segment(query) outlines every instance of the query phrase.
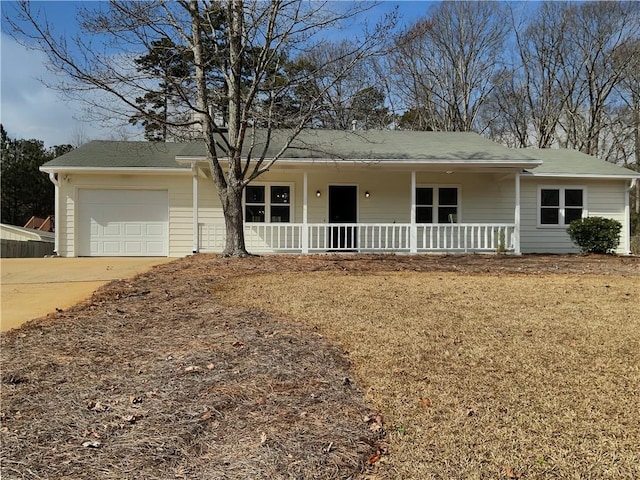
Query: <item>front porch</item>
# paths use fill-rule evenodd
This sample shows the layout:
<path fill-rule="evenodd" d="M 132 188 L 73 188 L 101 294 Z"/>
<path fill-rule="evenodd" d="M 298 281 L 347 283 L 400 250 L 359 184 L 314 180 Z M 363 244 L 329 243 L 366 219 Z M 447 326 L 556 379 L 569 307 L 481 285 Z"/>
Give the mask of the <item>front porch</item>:
<path fill-rule="evenodd" d="M 489 224 L 471 223 L 449 224 L 375 224 L 355 223 L 343 224 L 281 223 L 264 224 L 246 223 L 245 228 L 245 238 L 247 249 L 253 253 L 319 253 L 333 251 L 404 253 L 519 253 L 519 242 L 515 224 Z M 223 250 L 225 242 L 225 224 L 207 223 L 199 223 L 198 228 L 198 250 L 202 252 L 219 252 Z"/>
<path fill-rule="evenodd" d="M 285 171 L 267 174 L 264 179 L 247 187 L 243 199 L 245 244 L 248 251 L 256 254 L 277 253 L 294 253 L 301 254 L 331 252 L 385 253 L 503 253 L 520 254 L 520 172 L 512 168 L 476 167 L 456 172 L 446 171 L 387 169 L 380 165 L 373 165 L 364 173 L 356 169 L 341 169 L 339 177 L 332 166 L 321 165 L 311 174 L 304 168 L 288 165 Z M 225 225 L 221 218 L 212 218 L 212 210 L 200 209 L 198 201 L 198 167 L 193 163 L 193 252 L 222 252 L 225 246 Z"/>

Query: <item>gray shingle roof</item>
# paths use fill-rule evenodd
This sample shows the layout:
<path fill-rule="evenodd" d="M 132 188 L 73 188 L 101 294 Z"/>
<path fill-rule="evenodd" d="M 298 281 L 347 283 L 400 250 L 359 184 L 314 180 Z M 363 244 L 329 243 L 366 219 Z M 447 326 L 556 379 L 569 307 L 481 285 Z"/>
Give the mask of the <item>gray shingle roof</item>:
<path fill-rule="evenodd" d="M 300 133 L 280 161 L 295 161 L 328 159 L 337 161 L 344 160 L 370 160 L 382 163 L 444 163 L 451 162 L 488 163 L 507 163 L 521 165 L 534 174 L 554 174 L 631 177 L 638 175 L 631 171 L 573 150 L 510 149 L 474 133 L 464 132 L 367 131 L 306 130 Z M 203 142 L 180 143 L 123 142 L 114 141 L 93 141 L 43 165 L 44 170 L 64 168 L 190 168 L 188 163 L 176 161 L 176 158 L 188 159 L 205 158 L 205 148 Z M 288 137 L 289 131 L 279 130 L 273 132 L 271 143 L 265 156 L 271 157 L 277 153 Z M 253 152 L 254 157 L 262 153 L 265 131 L 258 131 Z M 243 154 L 247 154 L 252 142 L 246 141 Z M 536 167 L 541 161 L 545 163 Z"/>
<path fill-rule="evenodd" d="M 410 161 L 458 161 L 462 160 L 481 161 L 520 160 L 524 161 L 537 160 L 528 151 L 509 149 L 472 132 L 427 132 L 405 131 L 346 131 L 317 129 L 303 131 L 298 135 L 282 159 L 324 159 Z M 271 141 L 266 156 L 271 158 L 278 153 L 290 134 L 288 130 L 278 130 L 273 132 Z M 185 145 L 182 156 L 193 157 L 204 154 L 204 147 L 196 143 Z M 257 131 L 253 156 L 261 152 L 265 142 L 264 131 Z M 250 142 L 246 141 L 243 154 L 247 153 Z"/>
<path fill-rule="evenodd" d="M 568 149 L 532 149 L 537 158 L 542 160 L 543 164 L 530 171 L 535 175 L 552 175 L 615 176 L 627 177 L 640 176 L 638 173 L 631 170 L 574 150 Z"/>
<path fill-rule="evenodd" d="M 185 145 L 177 143 L 128 142 L 114 141 L 92 141 L 44 164 L 45 169 L 52 167 L 115 168 L 186 168 L 190 166 L 178 164 L 175 159 Z"/>

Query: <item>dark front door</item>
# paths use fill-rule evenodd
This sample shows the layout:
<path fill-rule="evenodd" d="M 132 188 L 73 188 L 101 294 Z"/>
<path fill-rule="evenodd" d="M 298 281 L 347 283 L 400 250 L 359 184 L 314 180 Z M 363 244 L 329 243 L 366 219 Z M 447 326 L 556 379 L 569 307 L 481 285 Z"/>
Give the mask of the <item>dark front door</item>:
<path fill-rule="evenodd" d="M 357 222 L 357 186 L 329 186 L 329 223 L 334 224 L 338 224 L 343 223 L 352 224 Z M 353 226 L 334 226 L 329 229 L 329 240 L 328 244 L 332 250 L 352 250 L 357 249 L 357 228 Z"/>

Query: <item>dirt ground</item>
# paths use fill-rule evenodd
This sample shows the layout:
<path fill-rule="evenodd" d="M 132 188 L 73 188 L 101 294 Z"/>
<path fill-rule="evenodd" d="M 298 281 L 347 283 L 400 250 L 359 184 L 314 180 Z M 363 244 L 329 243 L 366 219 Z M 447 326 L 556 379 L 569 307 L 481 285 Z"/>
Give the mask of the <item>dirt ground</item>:
<path fill-rule="evenodd" d="M 634 478 L 640 459 L 633 449 L 640 439 L 637 426 L 638 356 L 638 325 L 624 315 L 639 310 L 640 259 L 635 257 L 580 256 L 366 256 L 360 255 L 280 256 L 233 259 L 200 254 L 160 266 L 130 281 L 115 281 L 97 291 L 89 301 L 32 322 L 2 336 L 1 478 L 252 478 L 571 478 Z M 579 295 L 580 303 L 562 301 L 545 312 L 537 303 L 546 295 Z M 576 376 L 576 371 L 595 351 L 599 360 L 592 371 Z M 432 307 L 435 317 L 411 322 Z M 489 374 L 497 382 L 494 390 L 481 380 Z M 484 294 L 492 300 L 492 309 L 481 308 Z M 407 317 L 403 320 L 391 320 L 394 308 Z M 559 311 L 568 319 L 554 328 Z M 364 314 L 377 303 L 376 318 Z M 356 275 L 358 288 L 346 294 Z M 579 395 L 579 407 L 565 405 Z M 461 288 L 465 297 L 450 296 Z M 527 296 L 536 289 L 543 297 Z M 537 401 L 534 390 L 543 384 Z"/>

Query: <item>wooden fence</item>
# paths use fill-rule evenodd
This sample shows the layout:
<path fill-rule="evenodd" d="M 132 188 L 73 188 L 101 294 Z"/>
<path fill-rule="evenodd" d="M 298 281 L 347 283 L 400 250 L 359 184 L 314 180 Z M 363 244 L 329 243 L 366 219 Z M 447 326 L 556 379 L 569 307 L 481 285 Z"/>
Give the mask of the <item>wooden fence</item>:
<path fill-rule="evenodd" d="M 0 256 L 3 258 L 40 258 L 48 255 L 52 255 L 54 251 L 54 243 L 52 242 L 30 240 L 26 241 L 19 241 L 15 240 L 1 239 L 0 242 Z"/>

